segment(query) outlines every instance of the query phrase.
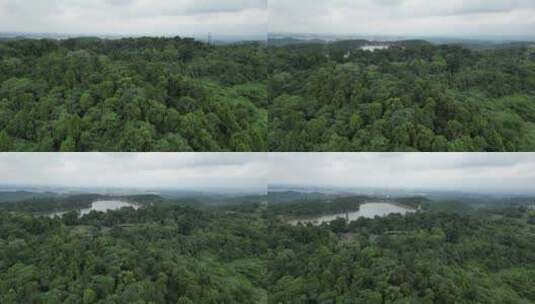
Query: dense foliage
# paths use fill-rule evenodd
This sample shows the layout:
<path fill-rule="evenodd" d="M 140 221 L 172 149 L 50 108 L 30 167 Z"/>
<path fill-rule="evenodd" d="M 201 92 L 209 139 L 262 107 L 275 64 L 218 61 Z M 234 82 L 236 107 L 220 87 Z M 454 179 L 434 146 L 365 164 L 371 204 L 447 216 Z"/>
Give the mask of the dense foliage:
<path fill-rule="evenodd" d="M 6 303 L 250 303 L 266 303 L 267 293 L 262 287 L 266 268 L 264 256 L 267 251 L 265 229 L 261 218 L 253 214 L 233 214 L 205 212 L 189 208 L 175 206 L 162 208 L 154 207 L 136 210 L 129 208 L 103 213 L 93 212 L 79 219 L 69 213 L 61 218 L 34 217 L 26 214 L 0 212 L 0 303 Z"/>
<path fill-rule="evenodd" d="M 176 38 L 134 38 L 115 40 L 103 40 L 95 38 L 82 38 L 63 40 L 12 40 L 0 42 L 0 151 L 267 151 L 267 104 L 265 47 L 256 43 L 221 46 L 212 46 L 189 39 Z"/>
<path fill-rule="evenodd" d="M 272 212 L 261 203 L 199 209 L 163 203 L 138 209 L 126 208 L 105 213 L 93 212 L 80 218 L 73 211 L 60 218 L 36 217 L 20 211 L 0 212 L 0 303 L 306 303 L 535 303 L 535 211 L 524 208 L 493 209 L 469 215 L 428 211 L 403 216 L 397 215 L 373 219 L 361 219 L 348 223 L 341 219 L 320 226 L 288 225 Z"/>
<path fill-rule="evenodd" d="M 526 220 L 526 214 L 520 219 L 505 218 L 489 219 L 485 217 L 462 216 L 446 213 L 419 213 L 405 216 L 390 216 L 378 219 L 360 219 L 348 225 L 341 219 L 320 227 L 306 226 L 275 226 L 273 243 L 277 248 L 270 259 L 269 268 L 270 303 L 483 303 L 535 303 L 535 226 Z"/>
<path fill-rule="evenodd" d="M 216 46 L 177 37 L 173 38 L 134 38 L 114 40 L 83 38 L 60 40 L 8 40 L 0 42 L 0 151 L 267 151 L 361 151 L 526 151 L 535 149 L 535 52 L 532 46 L 522 44 L 475 50 L 453 45 L 434 45 L 421 41 L 393 42 L 388 49 L 371 52 L 359 49 L 370 42 L 361 40 L 327 43 L 275 44 L 268 49 L 257 43 Z"/>
<path fill-rule="evenodd" d="M 532 45 L 516 45 L 484 50 L 475 50 L 453 45 L 434 45 L 421 41 L 394 42 L 388 49 L 371 52 L 359 48 L 371 42 L 358 40 L 328 43 L 307 43 L 269 47 L 269 145 L 271 151 L 533 151 L 535 146 L 535 50 Z"/>

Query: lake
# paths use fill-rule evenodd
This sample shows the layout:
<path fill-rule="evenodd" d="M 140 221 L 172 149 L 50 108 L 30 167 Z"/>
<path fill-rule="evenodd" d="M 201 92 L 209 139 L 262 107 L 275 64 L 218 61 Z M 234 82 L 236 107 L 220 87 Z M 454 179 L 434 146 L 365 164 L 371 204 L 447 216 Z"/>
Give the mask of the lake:
<path fill-rule="evenodd" d="M 404 214 L 415 212 L 416 210 L 412 208 L 405 207 L 401 205 L 395 203 L 385 202 L 370 202 L 361 204 L 359 210 L 346 213 L 342 213 L 331 215 L 326 215 L 313 218 L 309 218 L 289 221 L 294 225 L 300 223 L 306 224 L 307 223 L 311 223 L 317 225 L 325 222 L 329 222 L 337 219 L 338 218 L 347 218 L 348 222 L 355 220 L 359 218 L 370 218 L 381 217 L 386 216 L 392 214 L 397 214 L 406 215 Z"/>
<path fill-rule="evenodd" d="M 365 51 L 369 51 L 373 52 L 377 50 L 389 49 L 388 48 L 390 47 L 387 45 L 366 45 L 361 47 L 361 49 Z"/>
<path fill-rule="evenodd" d="M 79 210 L 80 216 L 86 215 L 92 211 L 96 211 L 105 212 L 111 210 L 115 210 L 120 209 L 126 207 L 131 207 L 135 209 L 139 209 L 139 205 L 132 203 L 127 202 L 118 200 L 101 200 L 92 202 L 91 207 L 82 209 Z M 60 217 L 67 212 L 64 211 L 57 212 L 53 212 L 48 214 L 49 217 L 60 216 Z"/>

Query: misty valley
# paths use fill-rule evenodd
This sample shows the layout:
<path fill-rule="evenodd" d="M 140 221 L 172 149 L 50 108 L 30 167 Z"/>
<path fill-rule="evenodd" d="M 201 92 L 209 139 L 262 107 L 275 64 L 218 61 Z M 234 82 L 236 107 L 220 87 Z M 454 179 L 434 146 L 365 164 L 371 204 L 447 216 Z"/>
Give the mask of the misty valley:
<path fill-rule="evenodd" d="M 0 303 L 322 303 L 535 303 L 535 197 L 433 192 L 418 195 L 385 193 L 365 194 L 332 189 L 328 190 L 271 189 L 267 194 L 124 194 L 120 195 L 18 191 L 0 192 Z"/>

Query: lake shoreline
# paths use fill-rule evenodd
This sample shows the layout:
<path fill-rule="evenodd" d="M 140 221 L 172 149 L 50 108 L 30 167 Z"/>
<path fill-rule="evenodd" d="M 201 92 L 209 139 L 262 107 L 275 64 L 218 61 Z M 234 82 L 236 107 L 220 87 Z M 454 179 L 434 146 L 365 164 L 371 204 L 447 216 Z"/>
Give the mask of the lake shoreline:
<path fill-rule="evenodd" d="M 317 225 L 335 220 L 339 218 L 343 218 L 350 222 L 358 219 L 359 218 L 372 218 L 386 216 L 392 214 L 399 214 L 404 215 L 408 213 L 414 213 L 419 209 L 399 202 L 387 201 L 378 201 L 368 202 L 370 201 L 361 203 L 358 209 L 345 212 L 341 212 L 328 214 L 324 214 L 306 217 L 302 217 L 296 218 L 297 217 L 283 219 L 285 222 L 291 225 L 304 224 L 309 224 Z M 362 210 L 363 205 L 368 210 Z M 390 208 L 392 210 L 386 210 Z"/>
<path fill-rule="evenodd" d="M 129 200 L 126 200 L 110 198 L 111 199 L 106 199 L 96 200 L 91 203 L 89 207 L 85 208 L 71 209 L 65 210 L 55 210 L 47 212 L 43 212 L 35 215 L 36 216 L 41 216 L 53 218 L 56 217 L 61 217 L 65 214 L 69 212 L 75 211 L 79 214 L 79 218 L 89 214 L 93 211 L 100 212 L 106 212 L 119 209 L 133 207 L 131 208 L 138 209 L 144 205 L 137 202 L 133 202 Z"/>

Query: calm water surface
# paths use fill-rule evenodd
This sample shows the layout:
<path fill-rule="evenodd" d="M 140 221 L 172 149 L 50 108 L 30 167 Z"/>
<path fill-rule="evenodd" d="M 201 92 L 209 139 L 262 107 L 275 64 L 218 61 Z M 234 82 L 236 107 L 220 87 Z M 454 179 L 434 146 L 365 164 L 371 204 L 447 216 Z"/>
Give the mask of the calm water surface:
<path fill-rule="evenodd" d="M 93 211 L 97 211 L 104 212 L 111 210 L 115 210 L 120 209 L 124 207 L 131 207 L 135 209 L 139 209 L 139 206 L 135 204 L 118 200 L 100 200 L 92 203 L 91 207 L 78 210 L 80 211 L 80 217 Z M 61 216 L 67 212 L 61 211 L 59 212 L 53 212 L 49 214 L 50 217 Z"/>
<path fill-rule="evenodd" d="M 366 45 L 361 47 L 362 50 L 374 52 L 374 51 L 379 50 L 387 49 L 390 47 L 386 45 Z"/>
<path fill-rule="evenodd" d="M 375 218 L 376 216 L 381 217 L 386 216 L 390 214 L 399 214 L 404 215 L 407 213 L 411 213 L 416 211 L 415 209 L 404 207 L 400 205 L 394 203 L 382 202 L 368 202 L 360 205 L 360 209 L 358 211 L 354 211 L 346 213 L 341 213 L 332 215 L 328 215 L 310 218 L 295 220 L 290 221 L 291 224 L 304 223 L 302 224 L 310 223 L 318 225 L 325 222 L 329 222 L 337 219 L 338 218 L 347 218 L 348 221 L 352 221 L 361 218 Z"/>

